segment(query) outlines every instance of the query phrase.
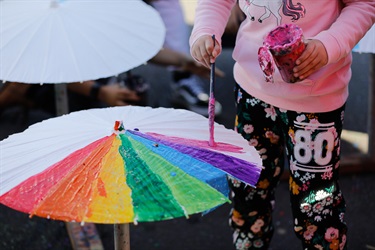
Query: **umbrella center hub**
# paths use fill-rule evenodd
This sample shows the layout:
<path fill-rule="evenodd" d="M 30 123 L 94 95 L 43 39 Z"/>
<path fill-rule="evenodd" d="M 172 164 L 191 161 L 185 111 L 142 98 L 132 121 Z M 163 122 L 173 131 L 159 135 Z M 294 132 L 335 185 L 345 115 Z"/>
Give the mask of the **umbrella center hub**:
<path fill-rule="evenodd" d="M 117 134 L 123 134 L 125 131 L 125 129 L 122 121 L 115 121 L 114 128 L 114 132 Z"/>

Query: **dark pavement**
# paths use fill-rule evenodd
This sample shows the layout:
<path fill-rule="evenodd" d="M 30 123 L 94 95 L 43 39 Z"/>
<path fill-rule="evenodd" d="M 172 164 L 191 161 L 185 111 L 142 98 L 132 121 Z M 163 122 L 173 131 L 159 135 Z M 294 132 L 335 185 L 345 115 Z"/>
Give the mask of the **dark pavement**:
<path fill-rule="evenodd" d="M 227 204 L 202 217 L 198 215 L 187 219 L 183 218 L 160 222 L 150 223 L 142 223 L 130 226 L 130 241 L 132 250 L 151 250 L 155 249 L 170 250 L 232 250 L 231 237 L 227 215 L 231 206 Z M 65 223 L 36 217 L 30 218 L 25 214 L 13 210 L 0 204 L 0 250 L 43 250 L 47 249 L 60 250 L 67 250 L 72 249 L 69 237 L 65 227 Z M 346 217 L 349 228 L 348 238 L 349 248 L 354 250 L 375 249 L 375 165 L 370 173 L 361 172 L 342 176 L 341 185 L 348 205 Z M 369 55 L 354 53 L 355 59 L 353 66 L 353 79 L 351 85 L 351 93 L 347 106 L 345 129 L 361 132 L 367 132 L 367 120 L 369 81 Z M 276 229 L 272 244 L 272 250 L 292 250 L 301 248 L 293 232 L 293 223 L 289 206 L 288 182 L 284 179 L 280 184 L 277 194 L 276 209 L 274 213 Z M 230 54 L 232 50 L 226 49 L 217 62 L 217 66 L 226 72 L 226 78 L 216 80 L 216 99 L 223 104 L 223 114 L 215 120 L 229 128 L 233 128 L 234 120 L 234 108 L 232 91 L 234 83 L 231 71 L 233 64 Z M 161 67 L 153 65 L 144 65 L 137 68 L 132 72 L 142 74 L 151 84 L 149 100 L 149 105 L 155 107 L 160 106 L 169 107 L 172 94 L 170 83 L 169 72 Z M 32 112 L 24 119 L 21 111 L 2 113 L 0 120 L 0 140 L 8 135 L 25 129 L 27 125 L 46 118 L 42 112 Z M 96 225 L 105 250 L 114 249 L 113 230 L 113 225 Z M 358 142 L 354 143 L 344 142 L 342 148 L 343 156 L 349 157 L 353 154 L 358 153 Z"/>

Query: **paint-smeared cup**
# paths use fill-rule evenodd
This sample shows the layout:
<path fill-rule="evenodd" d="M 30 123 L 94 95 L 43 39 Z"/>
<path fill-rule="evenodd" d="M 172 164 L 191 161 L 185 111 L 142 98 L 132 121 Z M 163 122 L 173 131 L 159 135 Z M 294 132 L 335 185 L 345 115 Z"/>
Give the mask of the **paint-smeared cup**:
<path fill-rule="evenodd" d="M 263 45 L 258 52 L 258 59 L 262 70 L 268 82 L 273 82 L 274 64 L 275 63 L 284 81 L 290 83 L 294 83 L 301 80 L 293 75 L 293 68 L 295 67 L 295 63 L 305 49 L 305 45 L 303 37 L 303 33 L 301 28 L 294 24 L 283 24 L 270 31 L 264 40 Z"/>

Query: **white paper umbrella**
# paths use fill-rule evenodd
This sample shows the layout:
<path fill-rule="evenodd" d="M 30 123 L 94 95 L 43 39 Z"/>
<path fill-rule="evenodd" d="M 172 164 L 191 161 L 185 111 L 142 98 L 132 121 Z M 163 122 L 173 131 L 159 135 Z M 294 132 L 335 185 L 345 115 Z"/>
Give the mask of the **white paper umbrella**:
<path fill-rule="evenodd" d="M 116 75 L 140 65 L 148 60 L 158 52 L 162 46 L 164 40 L 165 28 L 159 14 L 151 7 L 140 0 L 48 0 L 2 0 L 0 4 L 1 13 L 0 18 L 0 79 L 6 81 L 13 81 L 27 83 L 61 83 L 78 82 Z"/>
<path fill-rule="evenodd" d="M 118 224 L 122 223 L 165 220 L 207 211 L 228 201 L 229 191 L 226 180 L 227 174 L 254 186 L 258 179 L 261 168 L 261 160 L 259 155 L 241 135 L 216 123 L 214 145 L 209 146 L 208 119 L 191 111 L 160 108 L 126 106 L 75 112 L 35 124 L 22 133 L 15 134 L 0 142 L 0 203 L 29 214 L 58 220 Z"/>

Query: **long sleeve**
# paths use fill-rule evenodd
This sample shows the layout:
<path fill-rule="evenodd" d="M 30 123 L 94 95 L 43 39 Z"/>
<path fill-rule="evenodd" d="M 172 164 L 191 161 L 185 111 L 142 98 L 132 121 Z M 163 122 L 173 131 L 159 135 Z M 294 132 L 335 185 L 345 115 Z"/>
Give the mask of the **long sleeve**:
<path fill-rule="evenodd" d="M 375 0 L 369 0 L 359 1 L 357 0 L 343 0 L 343 8 L 337 20 L 326 30 L 319 33 L 315 38 L 321 40 L 327 49 L 329 59 L 329 63 L 333 63 L 347 56 L 375 22 Z"/>
<path fill-rule="evenodd" d="M 231 10 L 236 2 L 236 0 L 214 0 L 216 1 L 208 0 L 199 0 L 197 6 L 192 34 L 190 38 L 190 45 L 192 45 L 200 36 L 205 35 L 215 35 L 217 40 L 221 45 L 221 37 L 224 32 L 227 23 L 230 15 Z"/>

